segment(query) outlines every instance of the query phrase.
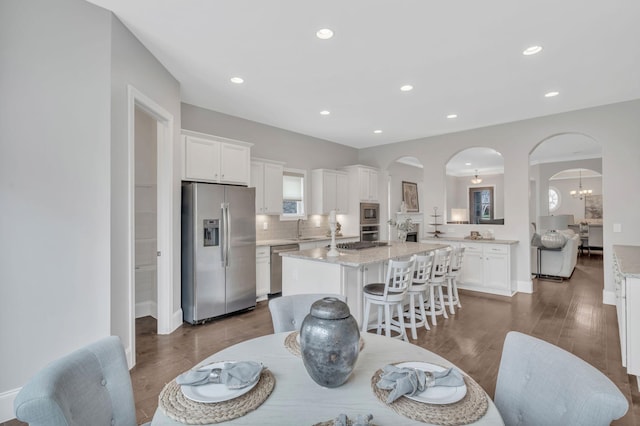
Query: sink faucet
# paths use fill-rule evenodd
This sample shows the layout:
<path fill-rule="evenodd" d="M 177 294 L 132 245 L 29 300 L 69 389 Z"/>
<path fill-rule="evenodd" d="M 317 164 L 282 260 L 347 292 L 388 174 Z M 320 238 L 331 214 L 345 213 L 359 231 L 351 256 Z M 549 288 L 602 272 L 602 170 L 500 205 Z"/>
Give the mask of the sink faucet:
<path fill-rule="evenodd" d="M 297 219 L 297 225 L 296 238 L 300 238 L 302 237 L 302 233 L 301 232 L 300 227 L 302 220 L 303 219 Z"/>

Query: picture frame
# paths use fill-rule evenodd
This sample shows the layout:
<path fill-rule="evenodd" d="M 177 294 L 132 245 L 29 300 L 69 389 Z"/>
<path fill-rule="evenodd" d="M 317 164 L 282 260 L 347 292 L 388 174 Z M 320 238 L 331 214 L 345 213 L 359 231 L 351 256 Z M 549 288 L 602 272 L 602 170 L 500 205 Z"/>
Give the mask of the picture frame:
<path fill-rule="evenodd" d="M 407 212 L 419 212 L 418 192 L 417 187 L 417 183 L 402 181 L 402 199 L 405 204 Z"/>

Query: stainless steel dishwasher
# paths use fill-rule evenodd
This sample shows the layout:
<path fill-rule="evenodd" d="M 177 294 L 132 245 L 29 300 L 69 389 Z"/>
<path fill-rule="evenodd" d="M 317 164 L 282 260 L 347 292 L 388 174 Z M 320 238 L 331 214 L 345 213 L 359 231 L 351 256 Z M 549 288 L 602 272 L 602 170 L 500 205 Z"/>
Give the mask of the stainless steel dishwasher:
<path fill-rule="evenodd" d="M 290 251 L 295 251 L 299 250 L 299 244 L 295 243 L 296 244 L 288 244 L 271 246 L 271 257 L 270 280 L 270 289 L 269 294 L 277 294 L 282 292 L 282 259 L 279 253 Z"/>

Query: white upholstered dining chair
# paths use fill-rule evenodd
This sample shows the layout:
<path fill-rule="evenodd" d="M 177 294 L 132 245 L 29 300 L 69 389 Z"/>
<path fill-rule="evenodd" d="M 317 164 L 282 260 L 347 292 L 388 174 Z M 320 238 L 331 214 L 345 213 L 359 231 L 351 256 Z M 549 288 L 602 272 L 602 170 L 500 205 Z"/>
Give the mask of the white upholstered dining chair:
<path fill-rule="evenodd" d="M 347 301 L 344 296 L 336 294 L 299 294 L 295 295 L 291 295 L 276 297 L 269 300 L 269 308 L 275 333 L 290 331 L 299 331 L 304 319 L 310 311 L 311 305 L 316 301 L 326 297 L 335 297 L 342 301 Z"/>
<path fill-rule="evenodd" d="M 507 333 L 504 345 L 495 391 L 495 403 L 503 419 L 506 426 L 550 426 L 565 425 L 598 426 L 608 425 L 614 420 L 624 416 L 628 408 L 628 401 L 615 384 L 602 373 L 586 362 L 574 355 L 556 346 L 542 340 L 514 331 Z"/>
<path fill-rule="evenodd" d="M 51 363 L 35 374 L 21 390 L 14 401 L 14 406 L 16 418 L 33 426 L 105 425 L 126 426 L 135 426 L 137 423 L 132 385 L 123 347 L 118 336 L 109 336 L 75 351 Z"/>

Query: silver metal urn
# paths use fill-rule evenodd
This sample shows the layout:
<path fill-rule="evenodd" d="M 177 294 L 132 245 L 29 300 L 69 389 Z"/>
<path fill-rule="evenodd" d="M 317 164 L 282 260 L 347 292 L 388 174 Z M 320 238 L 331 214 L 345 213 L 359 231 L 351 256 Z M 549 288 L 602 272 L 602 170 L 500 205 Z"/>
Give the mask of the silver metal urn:
<path fill-rule="evenodd" d="M 332 388 L 340 386 L 346 382 L 354 369 L 359 353 L 359 343 L 360 335 L 358 326 L 346 303 L 334 297 L 326 297 L 313 303 L 308 314 L 303 321 L 300 332 L 300 343 L 303 362 L 308 373 L 315 382 L 324 387 Z"/>

